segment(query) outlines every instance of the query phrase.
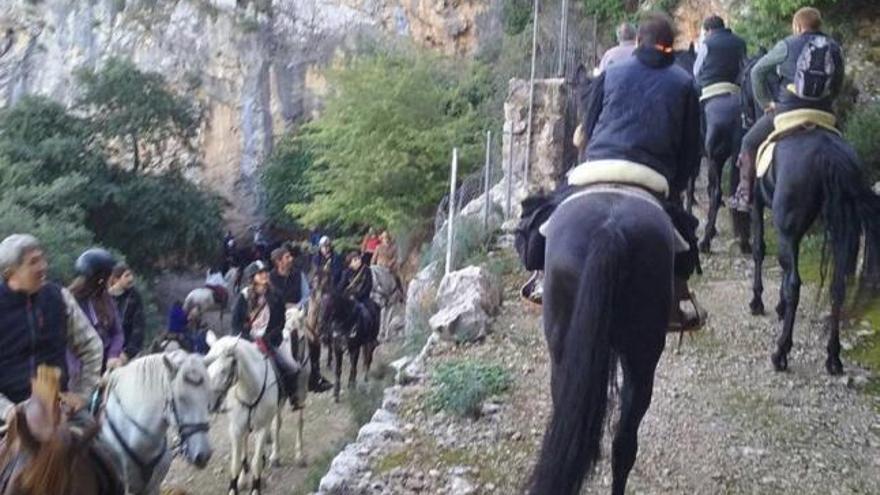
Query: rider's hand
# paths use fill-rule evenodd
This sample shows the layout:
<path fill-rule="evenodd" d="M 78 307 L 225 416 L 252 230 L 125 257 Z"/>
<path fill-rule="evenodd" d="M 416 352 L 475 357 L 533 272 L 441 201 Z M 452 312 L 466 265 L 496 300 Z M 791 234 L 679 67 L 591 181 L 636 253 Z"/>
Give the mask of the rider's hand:
<path fill-rule="evenodd" d="M 771 101 L 768 106 L 764 108 L 764 112 L 767 113 L 771 113 L 775 112 L 776 108 L 776 103 Z"/>
<path fill-rule="evenodd" d="M 124 362 L 122 357 L 118 357 L 120 358 L 112 358 L 108 359 L 107 364 L 107 369 L 108 371 L 113 369 L 118 368 L 124 365 Z"/>
<path fill-rule="evenodd" d="M 72 415 L 86 406 L 86 402 L 82 397 L 77 394 L 68 392 L 60 393 L 60 398 L 62 405 L 66 407 Z"/>

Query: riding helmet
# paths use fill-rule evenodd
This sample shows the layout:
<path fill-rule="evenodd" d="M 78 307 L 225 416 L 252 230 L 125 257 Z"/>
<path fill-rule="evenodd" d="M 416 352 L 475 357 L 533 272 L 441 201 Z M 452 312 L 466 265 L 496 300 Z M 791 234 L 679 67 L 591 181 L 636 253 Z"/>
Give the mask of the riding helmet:
<path fill-rule="evenodd" d="M 244 277 L 249 283 L 257 273 L 270 271 L 267 264 L 261 260 L 256 260 L 247 266 L 244 273 Z"/>
<path fill-rule="evenodd" d="M 75 270 L 78 275 L 90 279 L 97 277 L 104 279 L 108 278 L 116 265 L 116 261 L 112 254 L 101 248 L 91 248 L 82 253 L 77 259 L 75 263 Z"/>

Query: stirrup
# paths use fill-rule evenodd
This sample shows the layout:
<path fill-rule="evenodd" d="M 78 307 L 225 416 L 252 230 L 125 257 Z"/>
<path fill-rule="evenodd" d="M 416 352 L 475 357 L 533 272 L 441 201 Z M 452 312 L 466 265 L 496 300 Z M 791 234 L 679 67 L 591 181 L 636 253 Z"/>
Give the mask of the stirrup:
<path fill-rule="evenodd" d="M 670 318 L 667 331 L 674 333 L 682 332 L 681 333 L 697 331 L 704 327 L 707 319 L 707 312 L 698 303 L 694 291 L 689 291 L 687 297 L 679 300 L 677 303 L 678 305 L 683 301 L 689 302 L 694 311 L 694 315 L 687 315 L 679 307 L 676 315 L 674 313 L 675 318 Z"/>
<path fill-rule="evenodd" d="M 534 271 L 526 283 L 520 288 L 520 297 L 526 302 L 539 306 L 541 306 L 543 301 L 543 288 L 539 283 L 541 279 L 540 272 Z"/>

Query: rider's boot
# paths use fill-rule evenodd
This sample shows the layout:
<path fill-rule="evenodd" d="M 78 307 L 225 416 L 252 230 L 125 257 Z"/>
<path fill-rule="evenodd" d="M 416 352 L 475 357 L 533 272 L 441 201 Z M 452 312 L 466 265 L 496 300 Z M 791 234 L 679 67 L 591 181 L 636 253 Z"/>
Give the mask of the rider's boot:
<path fill-rule="evenodd" d="M 673 302 L 670 313 L 668 331 L 673 332 L 684 332 L 698 330 L 704 326 L 707 314 L 705 310 L 697 303 L 695 294 L 689 290 L 686 279 L 674 277 L 674 287 Z M 685 308 L 682 307 L 682 303 L 685 303 Z"/>
<path fill-rule="evenodd" d="M 755 171 L 754 159 L 749 152 L 744 150 L 739 156 L 738 164 L 740 176 L 740 180 L 736 190 L 729 202 L 729 207 L 736 211 L 749 213 L 752 200 L 752 192 L 754 187 Z"/>

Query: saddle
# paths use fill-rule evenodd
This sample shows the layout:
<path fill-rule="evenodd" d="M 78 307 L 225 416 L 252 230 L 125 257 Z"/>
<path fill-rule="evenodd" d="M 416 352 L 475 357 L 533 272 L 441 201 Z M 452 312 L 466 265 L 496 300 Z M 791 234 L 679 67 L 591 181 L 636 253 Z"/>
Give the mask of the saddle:
<path fill-rule="evenodd" d="M 212 291 L 213 298 L 215 303 L 221 307 L 226 307 L 228 303 L 229 298 L 229 294 L 225 287 L 217 285 L 205 285 L 206 288 Z"/>
<path fill-rule="evenodd" d="M 780 113 L 774 119 L 774 130 L 758 148 L 756 160 L 756 170 L 758 178 L 763 177 L 770 169 L 773 163 L 776 143 L 782 139 L 793 134 L 818 127 L 839 135 L 840 131 L 836 127 L 836 117 L 830 113 L 813 109 L 800 109 Z"/>

